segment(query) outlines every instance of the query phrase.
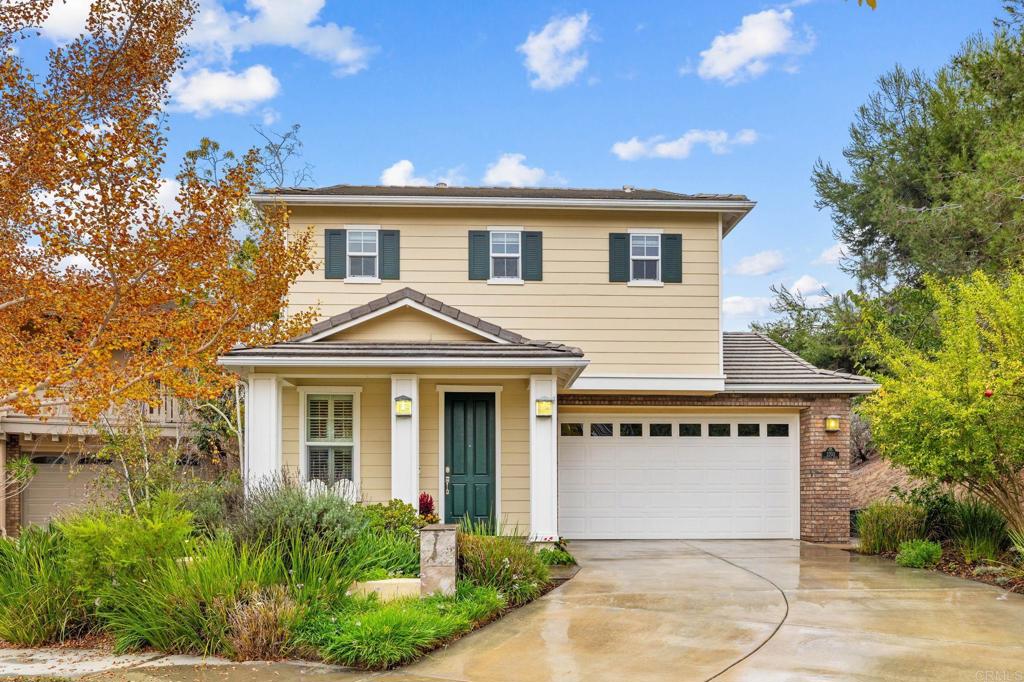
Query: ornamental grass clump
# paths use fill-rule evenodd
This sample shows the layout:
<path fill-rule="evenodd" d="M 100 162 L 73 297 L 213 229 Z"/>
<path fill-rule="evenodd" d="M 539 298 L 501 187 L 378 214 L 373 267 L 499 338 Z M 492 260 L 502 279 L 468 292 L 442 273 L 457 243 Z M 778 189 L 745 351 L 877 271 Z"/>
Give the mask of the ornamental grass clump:
<path fill-rule="evenodd" d="M 952 535 L 955 544 L 968 563 L 974 563 L 980 561 L 996 561 L 1008 541 L 1007 526 L 1005 519 L 993 506 L 975 497 L 967 497 L 956 502 L 952 512 Z"/>
<path fill-rule="evenodd" d="M 0 640 L 19 645 L 33 647 L 62 641 L 81 633 L 88 625 L 88 612 L 67 565 L 67 540 L 53 528 L 27 527 L 17 539 L 0 538 Z"/>
<path fill-rule="evenodd" d="M 493 536 L 469 534 L 460 532 L 458 538 L 459 560 L 459 576 L 475 585 L 495 588 L 512 605 L 521 605 L 539 596 L 550 581 L 549 569 L 522 537 L 497 535 Z"/>
<path fill-rule="evenodd" d="M 896 552 L 902 542 L 923 537 L 926 531 L 925 524 L 926 512 L 918 506 L 896 501 L 878 501 L 861 510 L 857 517 L 857 528 L 860 539 L 860 550 L 866 553 L 873 554 Z"/>

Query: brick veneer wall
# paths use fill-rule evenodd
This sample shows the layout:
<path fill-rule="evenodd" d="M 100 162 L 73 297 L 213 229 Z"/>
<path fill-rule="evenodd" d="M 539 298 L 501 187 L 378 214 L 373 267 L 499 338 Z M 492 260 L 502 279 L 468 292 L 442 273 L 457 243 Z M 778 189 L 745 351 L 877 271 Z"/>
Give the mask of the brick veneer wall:
<path fill-rule="evenodd" d="M 13 536 L 18 534 L 21 526 L 22 493 L 6 499 L 6 533 Z M 20 441 L 18 435 L 11 434 L 7 435 L 6 450 L 6 457 L 8 460 L 16 458 L 20 455 Z"/>
<path fill-rule="evenodd" d="M 849 468 L 851 401 L 848 395 L 824 394 L 725 394 L 710 396 L 579 394 L 559 395 L 559 406 L 700 407 L 794 408 L 800 410 L 800 539 L 817 542 L 847 542 L 849 538 L 850 480 Z M 827 434 L 824 430 L 824 418 L 830 415 L 840 415 L 840 432 Z M 830 446 L 840 452 L 837 460 L 822 460 L 821 453 Z"/>

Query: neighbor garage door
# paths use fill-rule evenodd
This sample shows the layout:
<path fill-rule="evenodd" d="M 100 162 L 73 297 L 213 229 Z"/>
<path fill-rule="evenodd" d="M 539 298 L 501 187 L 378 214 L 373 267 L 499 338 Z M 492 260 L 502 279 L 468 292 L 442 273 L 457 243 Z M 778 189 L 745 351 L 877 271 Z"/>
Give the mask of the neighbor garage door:
<path fill-rule="evenodd" d="M 558 454 L 558 501 L 560 534 L 570 539 L 681 538 L 798 538 L 799 519 L 798 474 L 798 415 L 714 416 L 561 415 Z"/>
<path fill-rule="evenodd" d="M 95 492 L 93 484 L 106 465 L 91 463 L 86 460 L 80 460 L 73 467 L 67 462 L 76 458 L 66 455 L 36 455 L 31 458 L 37 469 L 36 474 L 29 483 L 23 494 L 22 523 L 42 525 L 61 513 L 84 505 L 88 500 L 89 495 Z"/>

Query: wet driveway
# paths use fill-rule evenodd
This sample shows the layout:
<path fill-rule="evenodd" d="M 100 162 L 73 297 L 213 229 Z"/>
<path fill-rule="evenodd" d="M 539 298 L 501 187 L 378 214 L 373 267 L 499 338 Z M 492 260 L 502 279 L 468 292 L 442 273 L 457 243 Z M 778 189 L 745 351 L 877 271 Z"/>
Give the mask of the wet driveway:
<path fill-rule="evenodd" d="M 666 680 L 1024 680 L 1024 598 L 992 587 L 931 572 L 900 568 L 887 561 L 793 541 L 592 541 L 572 544 L 583 568 L 574 579 L 539 600 L 403 670 L 377 674 L 263 666 L 227 666 L 198 670 L 189 668 L 137 669 L 117 673 L 118 679 L 241 680 L 248 682 L 305 677 L 321 680 L 444 681 L 494 682 L 559 680 L 576 682 Z"/>

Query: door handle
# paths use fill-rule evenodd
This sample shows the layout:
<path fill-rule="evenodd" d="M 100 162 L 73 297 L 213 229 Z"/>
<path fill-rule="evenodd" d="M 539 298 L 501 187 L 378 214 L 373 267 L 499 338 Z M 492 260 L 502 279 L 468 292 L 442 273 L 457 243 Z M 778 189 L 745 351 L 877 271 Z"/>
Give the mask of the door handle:
<path fill-rule="evenodd" d="M 450 494 L 449 486 L 450 480 L 450 476 L 445 475 L 445 493 L 446 495 Z"/>

